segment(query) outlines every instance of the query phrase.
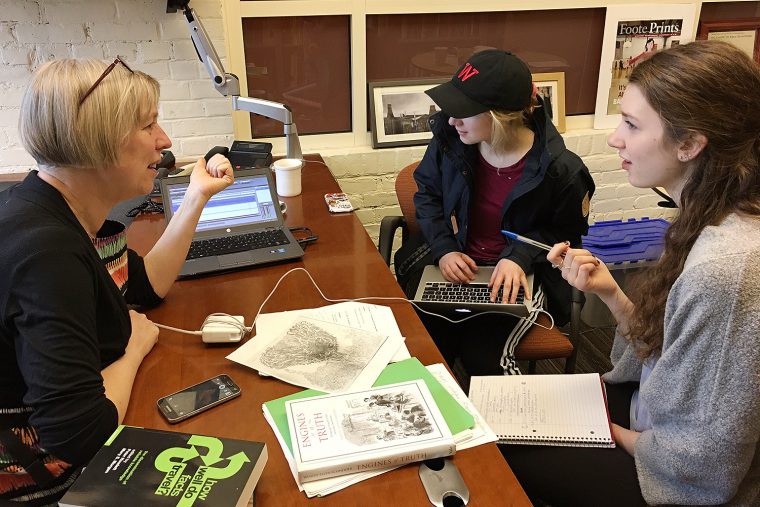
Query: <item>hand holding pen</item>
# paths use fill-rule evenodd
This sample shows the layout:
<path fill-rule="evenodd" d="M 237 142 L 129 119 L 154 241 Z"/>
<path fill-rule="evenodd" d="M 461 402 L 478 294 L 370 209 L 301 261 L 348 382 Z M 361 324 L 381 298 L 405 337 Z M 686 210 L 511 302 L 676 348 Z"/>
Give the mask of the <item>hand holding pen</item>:
<path fill-rule="evenodd" d="M 508 238 L 518 241 L 522 243 L 528 244 L 547 251 L 550 252 L 555 248 L 549 245 L 515 233 L 505 230 L 501 230 L 501 233 Z M 549 259 L 553 267 L 558 269 L 562 267 L 564 269 L 565 266 L 560 262 L 555 262 Z M 566 241 L 558 244 L 555 246 L 565 245 L 569 250 L 570 243 Z M 565 256 L 565 250 L 562 250 L 559 255 L 563 260 Z"/>
<path fill-rule="evenodd" d="M 570 247 L 568 242 L 560 243 L 551 246 L 502 229 L 502 234 L 511 239 L 548 251 L 547 258 L 555 268 L 561 269 L 563 278 L 571 285 L 582 291 L 600 294 L 611 294 L 619 289 L 617 283 L 611 275 L 605 264 L 601 262 L 590 251 L 583 249 L 574 249 Z"/>

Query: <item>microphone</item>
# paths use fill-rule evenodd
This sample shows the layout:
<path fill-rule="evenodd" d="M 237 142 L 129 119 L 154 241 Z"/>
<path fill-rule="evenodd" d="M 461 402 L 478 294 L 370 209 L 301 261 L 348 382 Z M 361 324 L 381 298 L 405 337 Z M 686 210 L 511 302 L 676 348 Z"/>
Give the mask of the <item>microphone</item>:
<path fill-rule="evenodd" d="M 158 173 L 157 178 L 164 178 L 168 176 L 170 170 L 174 167 L 176 162 L 175 157 L 171 151 L 167 150 L 164 150 L 160 153 L 162 154 L 162 158 L 156 166 Z"/>
<path fill-rule="evenodd" d="M 204 158 L 207 164 L 211 157 L 212 157 L 216 154 L 221 154 L 227 157 L 229 153 L 229 148 L 222 146 L 215 146 L 207 152 Z"/>

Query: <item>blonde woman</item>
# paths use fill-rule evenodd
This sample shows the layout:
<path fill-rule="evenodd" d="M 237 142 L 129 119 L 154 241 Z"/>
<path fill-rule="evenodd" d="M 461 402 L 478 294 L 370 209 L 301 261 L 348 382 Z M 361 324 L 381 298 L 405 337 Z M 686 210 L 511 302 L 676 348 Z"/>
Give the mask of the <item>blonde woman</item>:
<path fill-rule="evenodd" d="M 119 57 L 110 65 L 94 60 L 61 60 L 45 63 L 34 75 L 22 101 L 19 126 L 22 143 L 39 165 L 22 183 L 0 194 L 0 233 L 4 245 L 0 252 L 0 437 L 4 449 L 0 461 L 0 500 L 15 499 L 14 505 L 53 505 L 125 416 L 138 367 L 157 341 L 158 329 L 144 314 L 128 309 L 128 305 L 148 306 L 158 304 L 171 287 L 187 253 L 198 219 L 207 199 L 233 182 L 232 167 L 223 156 L 197 162 L 187 197 L 160 239 L 144 259 L 128 249 L 123 225 L 105 219 L 110 209 L 121 201 L 151 192 L 161 151 L 172 145 L 157 121 L 159 85 L 151 76 L 130 69 Z"/>
<path fill-rule="evenodd" d="M 514 302 L 521 286 L 528 297 L 540 300 L 544 297 L 527 284 L 526 274 L 533 272 L 548 298 L 549 310 L 559 324 L 569 321 L 570 291 L 539 249 L 532 246 L 507 240 L 500 231 L 505 229 L 548 244 L 566 240 L 577 246 L 587 229 L 589 202 L 595 185 L 581 159 L 565 147 L 563 140 L 545 113 L 542 100 L 537 97 L 529 67 L 512 53 L 492 48 L 472 55 L 449 81 L 426 92 L 442 110 L 429 119 L 433 138 L 414 176 L 418 186 L 414 199 L 418 221 L 430 252 L 430 260 L 438 264 L 444 277 L 451 282 L 468 284 L 481 265 L 496 266 L 490 281 L 492 302 L 496 300 L 498 289 L 503 288 L 502 302 Z M 468 373 L 477 375 L 520 372 L 512 357 L 514 347 L 529 325 L 514 329 L 518 319 L 506 315 L 477 317 L 459 326 L 439 319 L 423 315 L 423 320 L 448 362 L 460 356 Z"/>

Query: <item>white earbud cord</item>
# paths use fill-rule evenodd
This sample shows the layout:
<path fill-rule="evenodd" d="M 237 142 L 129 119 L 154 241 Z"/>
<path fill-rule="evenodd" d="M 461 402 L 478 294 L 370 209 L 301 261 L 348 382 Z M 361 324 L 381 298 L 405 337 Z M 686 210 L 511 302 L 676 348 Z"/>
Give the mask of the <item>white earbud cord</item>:
<path fill-rule="evenodd" d="M 242 323 L 239 327 L 243 333 L 243 338 L 252 331 L 263 308 L 276 291 L 282 281 L 290 274 L 299 271 L 304 271 L 320 295 L 325 301 L 337 303 L 342 302 L 353 302 L 377 300 L 378 301 L 396 301 L 409 303 L 422 313 L 443 319 L 454 324 L 459 324 L 482 315 L 489 314 L 504 314 L 504 312 L 492 311 L 481 312 L 457 320 L 451 319 L 445 316 L 432 312 L 423 309 L 413 301 L 400 297 L 390 297 L 372 296 L 357 298 L 333 299 L 329 298 L 325 295 L 308 270 L 301 267 L 296 267 L 288 271 L 281 276 L 273 288 L 259 307 L 250 327 L 245 327 Z M 168 326 L 162 324 L 154 323 L 157 327 L 177 332 L 195 335 L 201 335 L 202 331 L 191 331 Z M 228 314 L 222 313 L 214 313 L 209 315 L 203 323 L 202 327 L 209 323 L 218 322 L 222 322 L 226 324 L 232 324 L 228 321 L 213 320 L 214 316 L 228 316 Z M 538 323 L 532 324 L 548 330 L 554 328 L 554 323 L 553 318 L 550 313 L 540 308 L 535 310 L 547 315 L 551 323 L 548 327 Z"/>

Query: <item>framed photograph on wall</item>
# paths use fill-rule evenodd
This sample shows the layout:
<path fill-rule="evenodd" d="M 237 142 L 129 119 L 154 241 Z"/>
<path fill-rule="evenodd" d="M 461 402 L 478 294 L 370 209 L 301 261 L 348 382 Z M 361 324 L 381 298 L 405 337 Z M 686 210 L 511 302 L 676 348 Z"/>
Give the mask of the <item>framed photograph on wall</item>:
<path fill-rule="evenodd" d="M 696 4 L 663 4 L 611 5 L 607 6 L 594 121 L 594 128 L 601 129 L 615 128 L 620 118 L 620 102 L 628 82 L 628 78 L 634 67 L 651 56 L 657 51 L 694 40 Z"/>
<path fill-rule="evenodd" d="M 369 82 L 370 114 L 370 120 L 373 148 L 381 148 L 427 144 L 432 136 L 428 122 L 429 117 L 439 110 L 436 104 L 423 92 L 448 80 L 448 78 L 429 78 L 412 80 Z"/>
<path fill-rule="evenodd" d="M 552 122 L 560 133 L 565 132 L 565 77 L 564 72 L 556 72 L 552 73 L 533 73 L 532 77 L 537 90 L 537 95 L 542 97 L 546 111 Z"/>
<path fill-rule="evenodd" d="M 730 43 L 743 51 L 755 61 L 760 64 L 760 18 L 751 18 L 753 19 L 735 20 L 729 20 L 700 23 L 698 35 L 698 39 L 717 40 L 721 40 Z"/>

